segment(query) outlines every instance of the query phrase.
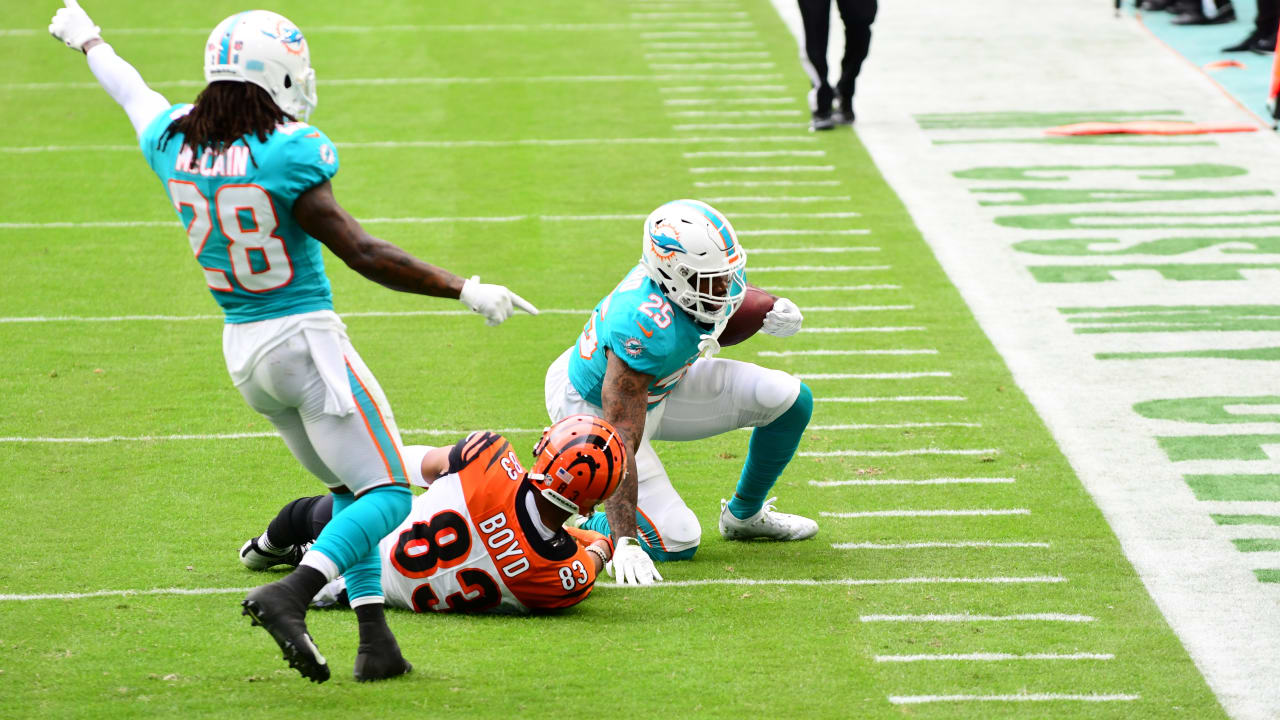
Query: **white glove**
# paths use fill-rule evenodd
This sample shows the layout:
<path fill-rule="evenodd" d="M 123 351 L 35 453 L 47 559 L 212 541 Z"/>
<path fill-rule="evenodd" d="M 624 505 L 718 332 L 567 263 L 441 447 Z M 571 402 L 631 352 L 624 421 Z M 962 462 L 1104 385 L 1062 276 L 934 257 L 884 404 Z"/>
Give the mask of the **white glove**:
<path fill-rule="evenodd" d="M 777 337 L 788 337 L 798 332 L 802 326 L 803 317 L 798 307 L 791 300 L 784 298 L 778 298 L 769 313 L 765 315 L 761 329 L 765 333 Z"/>
<path fill-rule="evenodd" d="M 532 315 L 538 315 L 537 308 L 502 285 L 479 283 L 479 276 L 473 276 L 465 282 L 460 294 L 460 301 L 471 310 L 485 317 L 488 325 L 493 326 L 499 325 L 513 314 L 516 307 Z"/>
<path fill-rule="evenodd" d="M 52 36 L 64 42 L 68 48 L 81 52 L 85 43 L 95 38 L 100 39 L 101 30 L 78 4 L 77 0 L 64 0 L 65 7 L 58 10 L 53 17 L 48 29 Z"/>
<path fill-rule="evenodd" d="M 606 569 L 610 577 L 615 577 L 617 584 L 622 585 L 630 584 L 647 585 L 663 580 L 651 559 L 634 537 L 622 537 L 617 541 L 612 560 L 606 564 Z"/>

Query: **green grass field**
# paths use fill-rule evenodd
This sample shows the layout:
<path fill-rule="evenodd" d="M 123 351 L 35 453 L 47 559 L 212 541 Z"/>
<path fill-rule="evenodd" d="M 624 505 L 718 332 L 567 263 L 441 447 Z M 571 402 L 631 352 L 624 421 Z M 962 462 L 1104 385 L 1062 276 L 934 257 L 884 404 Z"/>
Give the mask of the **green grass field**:
<path fill-rule="evenodd" d="M 44 33 L 53 4 L 0 4 L 0 44 L 9 72 L 0 94 L 0 246 L 7 271 L 0 289 L 0 453 L 6 545 L 0 580 L 0 718 L 375 717 L 421 712 L 443 717 L 559 717 L 581 713 L 651 717 L 1222 718 L 1217 701 L 1146 593 L 1099 512 L 852 133 L 809 134 L 794 42 L 767 1 L 499 3 L 275 4 L 308 34 L 321 100 L 312 121 L 337 143 L 343 168 L 333 183 L 338 199 L 376 234 L 454 272 L 508 285 L 545 311 L 492 329 L 451 301 L 390 293 L 328 258 L 338 312 L 387 393 L 408 443 L 445 443 L 469 429 L 496 428 L 530 450 L 543 423 L 544 368 L 573 341 L 589 310 L 636 261 L 642 216 L 667 199 L 702 197 L 729 215 L 751 255 L 750 280 L 798 302 L 809 330 L 785 341 L 762 335 L 723 353 L 805 376 L 819 403 L 801 451 L 776 488 L 780 509 L 819 518 L 817 539 L 788 545 L 723 543 L 714 521 L 740 470 L 747 433 L 658 447 L 674 481 L 702 522 L 705 537 L 695 560 L 661 567 L 668 583 L 638 590 L 599 585 L 589 601 L 562 615 L 521 619 L 393 615 L 391 622 L 415 673 L 370 687 L 353 682 L 354 616 L 338 611 L 312 613 L 308 624 L 335 670 L 332 682 L 313 687 L 284 666 L 273 643 L 238 614 L 242 590 L 267 580 L 240 567 L 234 552 L 289 499 L 321 490 L 238 395 L 222 367 L 219 317 L 159 184 L 141 159 L 125 116 L 95 84 L 84 62 Z M 103 1 L 85 4 L 109 42 L 171 101 L 192 100 L 200 86 L 200 48 L 209 28 L 241 5 Z M 1009 695 L 1022 702 L 944 698 Z"/>

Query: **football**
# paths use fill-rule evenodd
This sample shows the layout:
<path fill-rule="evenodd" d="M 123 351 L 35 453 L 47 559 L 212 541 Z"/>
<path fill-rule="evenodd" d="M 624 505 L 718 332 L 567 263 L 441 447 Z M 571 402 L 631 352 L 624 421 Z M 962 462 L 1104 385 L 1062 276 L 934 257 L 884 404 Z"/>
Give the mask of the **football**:
<path fill-rule="evenodd" d="M 727 347 L 743 342 L 761 329 L 765 315 L 770 312 L 777 298 L 769 293 L 750 285 L 740 305 L 729 319 L 718 339 L 720 346 Z"/>

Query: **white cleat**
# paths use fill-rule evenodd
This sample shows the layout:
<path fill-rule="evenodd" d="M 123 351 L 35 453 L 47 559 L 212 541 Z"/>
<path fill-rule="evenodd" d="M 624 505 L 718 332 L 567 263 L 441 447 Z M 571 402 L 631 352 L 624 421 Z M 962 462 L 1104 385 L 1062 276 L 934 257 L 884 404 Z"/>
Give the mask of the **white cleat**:
<path fill-rule="evenodd" d="M 281 565 L 297 567 L 306 548 L 291 546 L 277 553 L 269 553 L 259 547 L 256 536 L 245 542 L 239 553 L 239 559 L 244 566 L 255 571 L 263 571 Z"/>
<path fill-rule="evenodd" d="M 730 512 L 727 506 L 729 501 L 722 499 L 722 509 L 719 520 L 719 529 L 722 536 L 727 540 L 767 539 L 784 541 L 809 539 L 818 533 L 818 526 L 815 521 L 798 515 L 778 512 L 772 509 L 776 497 L 768 500 L 759 512 L 749 518 L 739 519 Z"/>

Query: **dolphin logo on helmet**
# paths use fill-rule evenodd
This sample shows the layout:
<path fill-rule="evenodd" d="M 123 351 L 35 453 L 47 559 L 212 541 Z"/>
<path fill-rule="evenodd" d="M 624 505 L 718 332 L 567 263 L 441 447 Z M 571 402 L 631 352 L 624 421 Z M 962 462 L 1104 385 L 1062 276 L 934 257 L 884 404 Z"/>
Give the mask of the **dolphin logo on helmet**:
<path fill-rule="evenodd" d="M 252 83 L 266 90 L 280 109 L 301 120 L 306 120 L 317 104 L 314 70 L 310 66 L 308 45 L 301 31 L 288 19 L 276 13 L 263 10 L 253 10 L 235 14 L 225 19 L 216 26 L 207 40 L 204 67 L 205 78 L 208 82 L 227 81 Z"/>

